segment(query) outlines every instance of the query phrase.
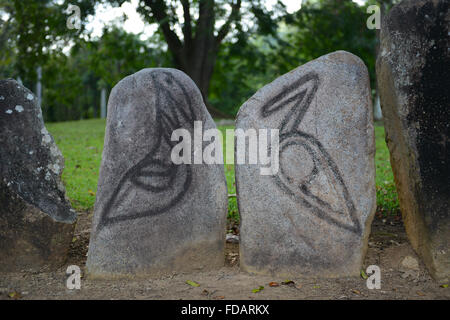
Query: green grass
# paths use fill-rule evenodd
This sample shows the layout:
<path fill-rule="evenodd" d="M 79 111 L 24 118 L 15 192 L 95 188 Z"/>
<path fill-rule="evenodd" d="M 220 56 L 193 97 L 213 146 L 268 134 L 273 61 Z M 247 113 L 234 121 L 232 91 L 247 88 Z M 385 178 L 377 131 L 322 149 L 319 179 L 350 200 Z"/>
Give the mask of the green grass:
<path fill-rule="evenodd" d="M 95 119 L 72 122 L 56 123 L 50 123 L 46 126 L 55 139 L 65 158 L 65 168 L 62 178 L 67 190 L 67 194 L 74 208 L 78 210 L 90 210 L 94 205 L 103 145 L 105 126 L 105 120 Z M 375 127 L 376 141 L 376 180 L 378 212 L 385 215 L 398 213 L 398 200 L 389 159 L 389 153 L 384 138 L 384 129 L 382 124 L 377 123 Z M 229 194 L 236 194 L 234 172 L 234 165 L 225 164 L 225 172 Z M 239 218 L 236 198 L 229 198 L 229 217 L 237 223 Z M 232 129 L 232 126 L 219 127 L 225 137 L 225 129 Z"/>
<path fill-rule="evenodd" d="M 95 194 L 97 189 L 97 185 L 103 147 L 105 126 L 105 120 L 97 119 L 71 122 L 55 123 L 46 124 L 46 127 L 53 136 L 65 159 L 65 168 L 63 172 L 62 178 L 66 188 L 67 195 L 71 201 L 73 207 L 77 210 L 87 210 L 93 208 L 95 201 Z"/>
<path fill-rule="evenodd" d="M 399 212 L 399 206 L 397 194 L 392 170 L 389 158 L 389 152 L 385 140 L 385 133 L 383 125 L 380 123 L 376 123 L 375 127 L 376 147 L 375 163 L 376 165 L 376 181 L 377 203 L 377 211 L 385 215 L 397 215 Z"/>
<path fill-rule="evenodd" d="M 236 194 L 236 190 L 234 170 L 234 164 L 225 164 L 225 174 L 227 182 L 228 194 Z M 237 224 L 239 224 L 239 215 L 236 197 L 230 197 L 228 207 L 228 218 L 232 220 Z M 234 126 L 222 126 L 218 128 L 222 131 L 224 144 L 223 145 L 224 157 L 224 161 L 227 162 L 226 159 L 226 129 L 234 129 Z M 233 146 L 234 148 L 234 140 L 232 140 Z M 234 152 L 230 156 L 234 157 Z M 233 160 L 229 162 L 234 162 Z"/>

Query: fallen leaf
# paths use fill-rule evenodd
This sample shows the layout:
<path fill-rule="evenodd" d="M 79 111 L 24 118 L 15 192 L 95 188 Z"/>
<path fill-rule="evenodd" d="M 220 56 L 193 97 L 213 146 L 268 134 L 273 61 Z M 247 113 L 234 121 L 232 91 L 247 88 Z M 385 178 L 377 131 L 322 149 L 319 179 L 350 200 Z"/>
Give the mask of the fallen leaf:
<path fill-rule="evenodd" d="M 320 286 L 318 285 L 314 285 L 313 288 L 316 289 L 320 288 Z"/>
<path fill-rule="evenodd" d="M 20 299 L 21 297 L 20 293 L 14 291 L 14 292 L 9 293 L 8 296 L 13 299 Z"/>
<path fill-rule="evenodd" d="M 302 288 L 302 284 L 297 284 L 299 285 L 295 285 L 295 286 L 297 289 L 301 289 Z"/>
<path fill-rule="evenodd" d="M 88 190 L 88 192 L 91 196 L 95 196 L 95 194 L 92 190 Z"/>
<path fill-rule="evenodd" d="M 443 284 L 439 287 L 445 288 L 448 288 L 448 284 Z"/>
<path fill-rule="evenodd" d="M 421 296 L 425 296 L 425 293 L 424 293 L 420 291 L 415 292 L 417 293 L 417 295 Z"/>
<path fill-rule="evenodd" d="M 365 280 L 369 279 L 368 278 L 368 277 L 364 271 L 365 270 L 361 270 L 360 275 L 361 273 L 361 277 Z"/>
<path fill-rule="evenodd" d="M 255 289 L 252 290 L 253 293 L 257 293 L 263 290 L 264 288 L 264 286 L 260 286 L 259 288 Z"/>
<path fill-rule="evenodd" d="M 280 285 L 276 282 L 270 282 L 269 285 L 271 287 L 277 287 Z"/>
<path fill-rule="evenodd" d="M 72 242 L 73 243 L 77 241 L 77 238 L 75 237 L 73 237 Z"/>
<path fill-rule="evenodd" d="M 286 285 L 293 286 L 295 285 L 295 282 L 291 280 L 286 280 L 282 282 L 282 285 Z"/>
<path fill-rule="evenodd" d="M 353 289 L 351 291 L 356 294 L 360 295 L 361 293 L 359 290 Z"/>
<path fill-rule="evenodd" d="M 193 281 L 189 280 L 187 280 L 186 283 L 191 286 L 195 287 L 199 287 L 201 285 Z"/>
<path fill-rule="evenodd" d="M 222 296 L 216 296 L 212 299 L 221 300 L 225 298 L 226 297 Z"/>

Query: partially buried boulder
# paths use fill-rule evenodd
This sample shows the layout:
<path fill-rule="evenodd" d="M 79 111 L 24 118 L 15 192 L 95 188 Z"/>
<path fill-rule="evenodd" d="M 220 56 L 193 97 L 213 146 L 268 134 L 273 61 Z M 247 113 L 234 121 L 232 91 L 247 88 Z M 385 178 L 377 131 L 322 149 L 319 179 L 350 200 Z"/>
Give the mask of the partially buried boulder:
<path fill-rule="evenodd" d="M 433 277 L 438 280 L 448 281 L 450 274 L 450 78 L 450 2 L 446 0 L 431 0 L 404 1 L 392 8 L 382 25 L 380 54 L 377 61 L 377 75 L 386 132 L 386 139 L 390 152 L 390 158 L 398 193 L 400 206 L 407 234 L 414 249 L 423 260 Z"/>
<path fill-rule="evenodd" d="M 0 85 L 0 272 L 16 272 L 24 270 L 34 270 L 53 269 L 62 265 L 65 261 L 72 238 L 76 219 L 76 214 L 65 197 L 65 189 L 61 181 L 61 175 L 64 165 L 64 160 L 52 137 L 45 128 L 40 107 L 35 96 L 27 89 L 14 80 L 1 80 Z"/>

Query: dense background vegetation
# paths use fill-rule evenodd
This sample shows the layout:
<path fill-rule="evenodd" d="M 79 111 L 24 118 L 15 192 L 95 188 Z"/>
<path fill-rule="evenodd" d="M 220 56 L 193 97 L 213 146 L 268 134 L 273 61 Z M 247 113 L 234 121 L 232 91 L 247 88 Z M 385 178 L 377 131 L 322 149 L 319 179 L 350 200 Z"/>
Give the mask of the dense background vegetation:
<path fill-rule="evenodd" d="M 146 23 L 158 25 L 157 31 L 147 40 L 143 41 L 139 34 L 127 33 L 122 27 L 122 19 L 105 26 L 101 36 L 93 38 L 85 28 L 86 22 L 100 4 L 121 5 L 125 0 L 92 1 L 86 0 L 0 0 L 0 78 L 20 78 L 28 88 L 35 90 L 37 80 L 36 69 L 41 66 L 43 90 L 42 107 L 45 120 L 50 122 L 95 118 L 100 116 L 100 92 L 103 87 L 109 91 L 120 79 L 145 67 L 176 67 L 185 71 L 196 81 L 204 94 L 207 105 L 214 116 L 233 117 L 243 102 L 262 86 L 284 73 L 324 54 L 337 50 L 347 50 L 361 57 L 369 68 L 372 82 L 372 88 L 376 89 L 374 68 L 377 32 L 366 28 L 367 6 L 376 2 L 368 0 L 363 7 L 350 0 L 314 0 L 304 1 L 300 11 L 288 14 L 281 2 L 268 10 L 264 0 L 151 0 L 141 1 L 138 10 Z M 69 4 L 77 4 L 81 9 L 82 19 L 81 30 L 67 29 L 66 24 L 69 14 L 66 10 Z M 212 67 L 207 67 L 211 62 L 196 59 L 202 49 L 214 62 Z M 184 16 L 176 13 L 178 9 L 184 9 Z M 182 57 L 190 57 L 186 62 L 179 62 Z M 189 68 L 185 66 L 194 64 L 197 68 Z M 387 7 L 392 2 L 385 0 Z"/>

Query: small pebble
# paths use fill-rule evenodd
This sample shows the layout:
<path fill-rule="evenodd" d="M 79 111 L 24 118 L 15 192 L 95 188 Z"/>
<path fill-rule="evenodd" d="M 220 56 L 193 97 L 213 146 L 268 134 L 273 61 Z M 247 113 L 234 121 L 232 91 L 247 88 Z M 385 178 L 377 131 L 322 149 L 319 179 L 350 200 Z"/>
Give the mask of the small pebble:
<path fill-rule="evenodd" d="M 227 234 L 226 237 L 226 242 L 229 243 L 237 243 L 235 244 L 239 243 L 239 236 L 232 234 Z"/>

